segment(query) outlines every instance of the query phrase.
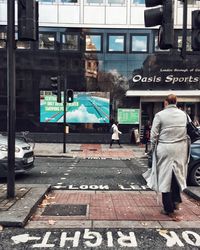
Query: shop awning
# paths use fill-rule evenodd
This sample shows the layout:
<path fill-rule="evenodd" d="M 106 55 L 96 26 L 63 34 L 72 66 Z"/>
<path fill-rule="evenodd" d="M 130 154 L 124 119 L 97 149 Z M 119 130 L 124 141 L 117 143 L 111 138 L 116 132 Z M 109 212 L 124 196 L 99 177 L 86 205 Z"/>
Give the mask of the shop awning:
<path fill-rule="evenodd" d="M 133 97 L 164 97 L 170 94 L 174 94 L 179 97 L 200 97 L 200 90 L 162 90 L 158 91 L 154 90 L 129 90 L 126 92 L 126 96 Z"/>

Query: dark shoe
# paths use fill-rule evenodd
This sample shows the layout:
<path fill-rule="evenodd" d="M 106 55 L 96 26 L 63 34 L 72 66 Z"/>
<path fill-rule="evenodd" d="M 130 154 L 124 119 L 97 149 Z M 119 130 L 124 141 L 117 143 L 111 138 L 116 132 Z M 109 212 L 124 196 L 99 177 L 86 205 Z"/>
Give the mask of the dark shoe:
<path fill-rule="evenodd" d="M 119 145 L 120 148 L 123 148 L 121 147 L 123 146 Z"/>
<path fill-rule="evenodd" d="M 170 212 L 170 213 L 165 211 L 163 208 L 160 212 L 161 214 L 169 216 L 172 220 L 177 222 L 181 221 L 181 218 L 177 216 L 174 212 Z"/>
<path fill-rule="evenodd" d="M 168 212 L 163 209 L 159 212 L 164 215 L 168 215 L 168 216 L 175 213 L 171 212 Z"/>
<path fill-rule="evenodd" d="M 179 202 L 175 202 L 174 205 L 174 209 L 176 210 L 180 210 L 180 203 Z"/>

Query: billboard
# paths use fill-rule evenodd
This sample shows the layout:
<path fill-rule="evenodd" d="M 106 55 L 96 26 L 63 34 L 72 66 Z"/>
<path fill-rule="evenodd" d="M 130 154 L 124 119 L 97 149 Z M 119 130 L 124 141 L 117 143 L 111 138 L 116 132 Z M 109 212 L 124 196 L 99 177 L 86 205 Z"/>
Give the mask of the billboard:
<path fill-rule="evenodd" d="M 74 92 L 74 103 L 67 103 L 66 122 L 69 123 L 109 123 L 110 117 L 110 92 Z M 57 99 L 56 95 L 53 95 L 51 91 L 40 91 L 40 122 L 51 123 L 55 122 L 56 123 L 64 122 L 63 121 L 64 112 L 63 103 L 57 103 Z M 63 92 L 62 94 L 62 102 L 63 100 Z"/>
<path fill-rule="evenodd" d="M 120 125 L 121 124 L 139 124 L 139 111 L 141 110 L 137 109 L 125 109 L 119 108 L 117 114 L 117 119 Z"/>

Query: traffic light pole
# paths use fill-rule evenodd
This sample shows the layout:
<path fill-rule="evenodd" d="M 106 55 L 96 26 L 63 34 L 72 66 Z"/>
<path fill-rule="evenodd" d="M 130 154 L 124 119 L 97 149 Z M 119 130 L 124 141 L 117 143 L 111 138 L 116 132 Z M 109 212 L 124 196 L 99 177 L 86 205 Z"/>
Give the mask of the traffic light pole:
<path fill-rule="evenodd" d="M 182 0 L 183 2 L 183 29 L 182 38 L 182 42 L 181 57 L 184 59 L 186 59 L 186 55 L 187 41 L 187 7 L 188 3 L 187 0 Z"/>
<path fill-rule="evenodd" d="M 16 83 L 15 60 L 15 2 L 14 0 L 11 0 L 7 1 L 7 119 L 8 141 L 8 164 L 7 187 L 7 198 L 14 198 L 15 194 L 15 175 L 14 171 L 15 163 L 15 131 L 16 109 Z"/>
<path fill-rule="evenodd" d="M 63 127 L 63 153 L 66 153 L 66 102 L 67 86 L 67 78 L 65 75 L 64 84 L 64 93 L 63 104 L 64 112 Z"/>

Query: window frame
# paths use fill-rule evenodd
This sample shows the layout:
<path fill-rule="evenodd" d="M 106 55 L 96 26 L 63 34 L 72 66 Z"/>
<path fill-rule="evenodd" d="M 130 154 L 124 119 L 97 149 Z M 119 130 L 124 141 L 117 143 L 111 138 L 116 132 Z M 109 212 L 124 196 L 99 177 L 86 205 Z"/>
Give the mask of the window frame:
<path fill-rule="evenodd" d="M 79 4 L 79 0 L 76 0 L 76 2 L 64 2 L 61 0 L 57 3 L 64 5 L 70 4 L 71 5 L 75 5 Z"/>
<path fill-rule="evenodd" d="M 84 52 L 87 53 L 102 53 L 103 51 L 103 33 L 93 33 L 95 32 L 89 33 L 88 32 L 84 34 Z M 100 48 L 101 46 L 100 50 L 86 50 L 86 36 L 89 36 L 87 35 L 94 36 L 100 36 Z"/>
<path fill-rule="evenodd" d="M 107 53 L 112 53 L 110 54 L 114 53 L 118 53 L 122 54 L 126 53 L 126 40 L 127 34 L 125 33 L 107 33 Z M 109 51 L 109 37 L 112 36 L 123 36 L 124 38 L 123 51 L 115 51 L 117 50 L 113 51 Z"/>
<path fill-rule="evenodd" d="M 57 49 L 56 42 L 56 32 L 41 31 L 39 31 L 38 37 L 37 50 L 42 51 L 55 51 Z M 52 49 L 41 48 L 39 47 L 40 43 L 40 34 L 48 34 L 53 36 L 54 38 L 54 48 Z"/>
<path fill-rule="evenodd" d="M 101 5 L 105 3 L 105 0 L 99 0 L 102 2 L 88 2 L 88 0 L 84 0 L 84 4 L 86 5 L 90 5 L 94 6 L 97 5 L 97 6 Z M 91 0 L 89 0 L 89 1 L 90 1 Z"/>
<path fill-rule="evenodd" d="M 123 3 L 113 3 L 108 1 L 113 1 L 111 0 L 106 0 L 106 1 L 109 6 L 114 5 L 125 6 L 126 5 L 126 1 L 124 0 L 123 1 Z"/>
<path fill-rule="evenodd" d="M 131 33 L 130 36 L 130 53 L 133 54 L 131 53 L 137 54 L 141 54 L 141 53 L 145 54 L 149 53 L 149 42 L 150 38 L 149 37 L 149 33 Z M 133 40 L 133 36 L 139 36 L 137 37 L 141 36 L 145 36 L 147 38 L 146 43 L 146 51 L 139 51 L 133 50 L 132 42 Z"/>
<path fill-rule="evenodd" d="M 132 0 L 131 3 L 132 6 L 145 6 L 145 0 L 144 1 L 144 3 L 139 3 L 134 1 L 136 0 Z"/>
<path fill-rule="evenodd" d="M 60 49 L 62 52 L 72 52 L 77 53 L 75 52 L 80 52 L 80 35 L 79 33 L 71 32 L 61 32 L 60 35 L 60 46 L 61 44 Z M 62 37 L 64 35 L 77 35 L 78 39 L 77 40 L 77 48 L 76 50 L 68 49 L 63 49 L 64 42 L 63 44 Z"/>

